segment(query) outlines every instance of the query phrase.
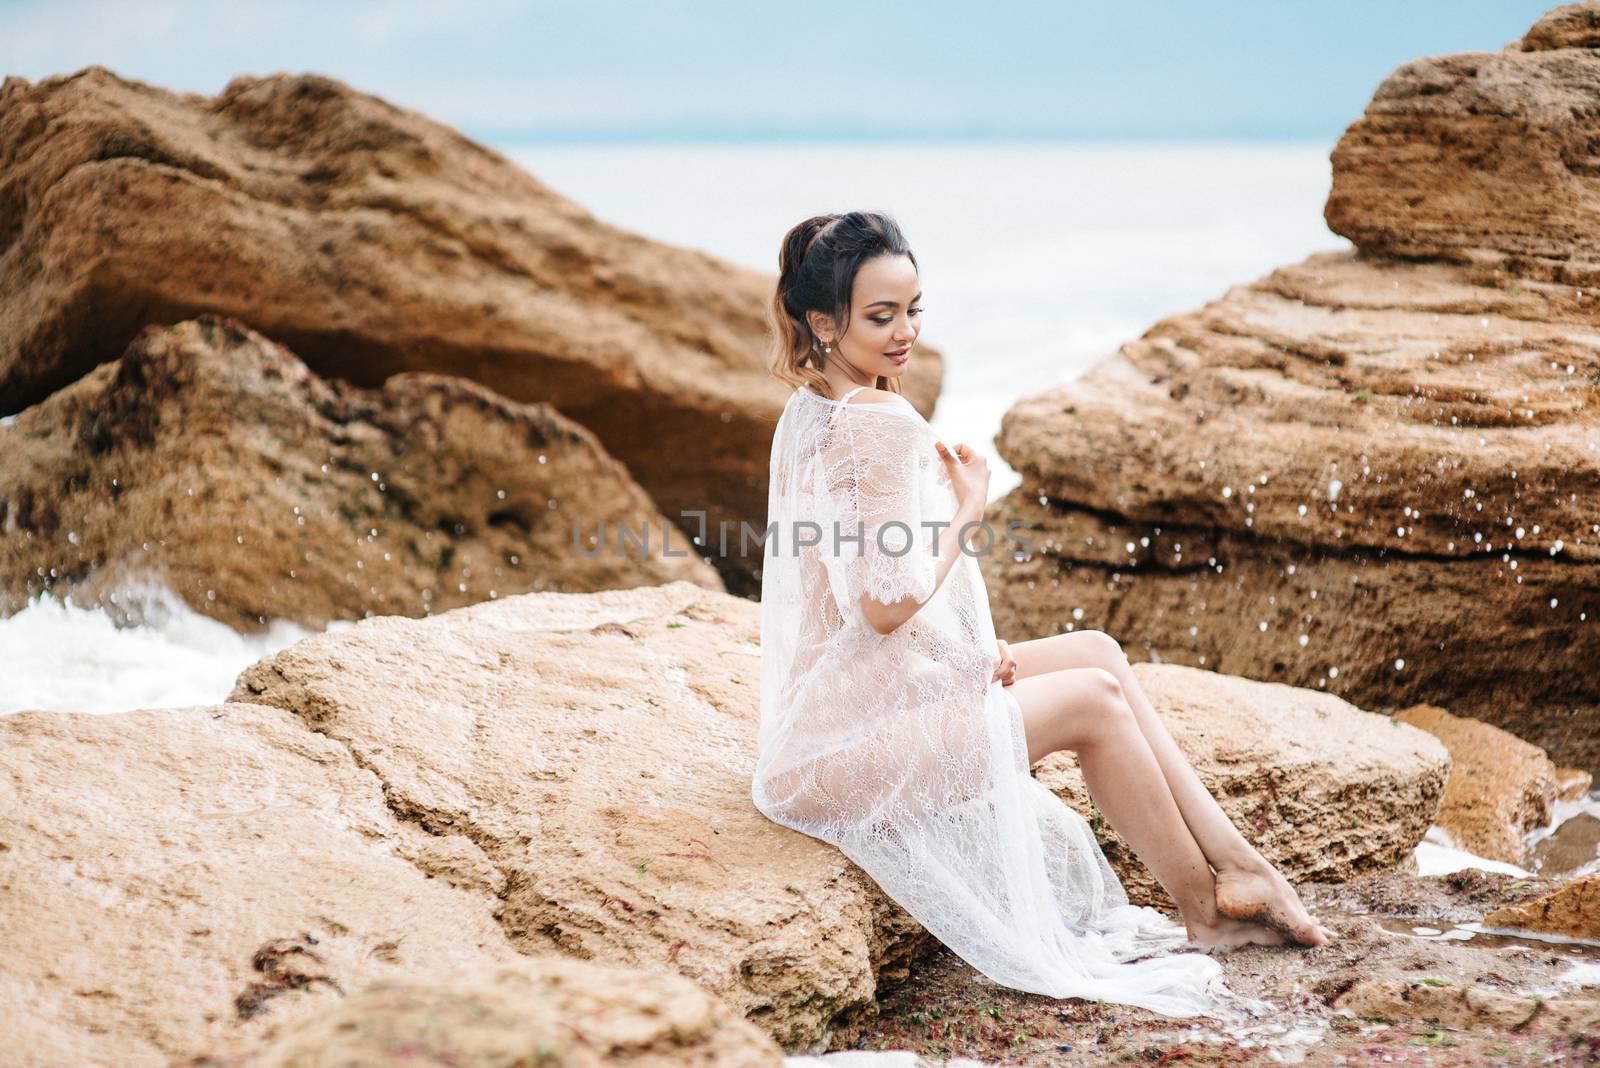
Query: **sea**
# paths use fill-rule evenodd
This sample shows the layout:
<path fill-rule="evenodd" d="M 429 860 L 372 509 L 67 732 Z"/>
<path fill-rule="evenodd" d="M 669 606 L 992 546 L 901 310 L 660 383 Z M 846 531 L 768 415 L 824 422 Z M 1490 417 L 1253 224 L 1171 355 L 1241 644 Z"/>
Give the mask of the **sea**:
<path fill-rule="evenodd" d="M 993 450 L 1001 416 L 1015 402 L 1073 379 L 1166 315 L 1201 306 L 1229 289 L 1314 252 L 1351 247 L 1324 224 L 1331 142 L 985 142 L 853 142 L 570 144 L 497 144 L 493 147 L 605 222 L 668 244 L 696 249 L 776 276 L 779 241 L 788 228 L 812 214 L 863 209 L 886 211 L 898 221 L 917 257 L 924 292 L 921 341 L 944 354 L 944 380 L 931 425 L 946 443 L 966 442 L 987 455 L 993 499 L 1016 487 L 1020 479 Z M 288 620 L 275 621 L 261 634 L 243 635 L 192 610 L 168 589 L 147 585 L 118 592 L 125 605 L 114 613 L 72 606 L 43 595 L 0 623 L 0 714 L 35 708 L 96 713 L 219 702 L 244 666 L 312 633 Z M 1463 867 L 1509 868 L 1461 851 L 1438 832 L 1415 850 L 1420 870 L 1435 874 Z M 1561 818 L 1600 816 L 1600 794 L 1561 809 Z M 127 615 L 145 620 L 138 626 L 118 626 Z"/>

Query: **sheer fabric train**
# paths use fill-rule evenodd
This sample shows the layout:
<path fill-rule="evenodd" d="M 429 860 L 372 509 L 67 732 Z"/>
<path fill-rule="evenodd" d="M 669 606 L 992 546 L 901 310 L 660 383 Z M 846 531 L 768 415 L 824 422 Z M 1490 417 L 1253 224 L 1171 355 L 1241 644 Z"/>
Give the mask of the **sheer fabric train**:
<path fill-rule="evenodd" d="M 935 522 L 952 520 L 957 503 L 930 426 L 908 401 L 832 401 L 802 386 L 790 397 L 776 427 L 771 453 L 768 530 L 762 573 L 761 644 L 762 686 L 758 757 L 751 790 L 756 808 L 776 822 L 835 845 L 938 939 L 984 975 L 1005 986 L 1033 992 L 1138 1005 L 1164 1015 L 1237 1019 L 1274 1008 L 1226 988 L 1218 961 L 1202 952 L 1166 952 L 1189 945 L 1184 928 L 1153 908 L 1131 905 L 1085 820 L 1030 775 L 1020 708 L 1006 686 L 990 680 L 999 659 L 985 585 L 975 555 L 964 553 L 935 591 Z M 892 633 L 880 636 L 866 621 L 859 602 L 863 590 L 887 604 L 907 594 L 930 601 Z M 993 551 L 1007 551 L 1000 530 Z"/>

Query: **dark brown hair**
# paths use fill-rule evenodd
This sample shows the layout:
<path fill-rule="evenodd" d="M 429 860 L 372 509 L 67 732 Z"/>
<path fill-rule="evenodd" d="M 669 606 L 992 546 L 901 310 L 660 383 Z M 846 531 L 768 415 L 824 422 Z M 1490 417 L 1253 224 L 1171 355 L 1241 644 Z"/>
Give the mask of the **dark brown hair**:
<path fill-rule="evenodd" d="M 848 330 L 854 280 L 862 264 L 881 255 L 905 255 L 916 267 L 916 261 L 898 224 L 884 212 L 859 211 L 812 216 L 785 233 L 779 252 L 779 276 L 769 312 L 774 341 L 769 365 L 776 376 L 795 388 L 810 384 L 824 396 L 829 396 L 830 387 L 822 372 L 826 356 L 806 317 L 807 311 L 821 311 Z M 879 375 L 875 387 L 899 393 L 898 380 Z"/>

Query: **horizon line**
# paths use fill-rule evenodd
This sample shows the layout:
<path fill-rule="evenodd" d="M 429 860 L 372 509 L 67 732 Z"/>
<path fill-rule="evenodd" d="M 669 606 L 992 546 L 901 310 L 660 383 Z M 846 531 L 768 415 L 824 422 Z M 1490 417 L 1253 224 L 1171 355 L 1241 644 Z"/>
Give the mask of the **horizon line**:
<path fill-rule="evenodd" d="M 488 131 L 457 127 L 463 135 L 480 142 L 502 144 L 771 144 L 859 142 L 870 143 L 991 143 L 1068 144 L 1077 143 L 1180 144 L 1254 143 L 1271 144 L 1324 144 L 1331 150 L 1344 133 L 1343 127 L 1333 135 L 1300 131 L 1262 132 L 1174 132 L 1166 133 L 1094 131 L 933 131 L 888 133 L 870 130 L 733 130 L 721 128 L 669 130 L 524 130 Z"/>

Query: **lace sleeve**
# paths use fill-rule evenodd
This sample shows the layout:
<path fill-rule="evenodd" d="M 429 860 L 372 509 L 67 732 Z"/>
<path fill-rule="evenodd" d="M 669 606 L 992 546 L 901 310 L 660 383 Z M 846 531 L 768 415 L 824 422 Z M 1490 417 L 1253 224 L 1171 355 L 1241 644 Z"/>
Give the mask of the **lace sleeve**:
<path fill-rule="evenodd" d="M 823 530 L 824 548 L 834 586 L 841 589 L 847 604 L 858 604 L 863 594 L 885 605 L 910 597 L 921 603 L 931 597 L 937 586 L 936 527 L 924 527 L 923 487 L 930 475 L 924 450 L 931 448 L 912 424 L 887 412 L 848 413 L 839 441 L 842 454 L 826 467 L 829 513 L 837 522 L 838 548 L 834 551 L 834 527 Z"/>

